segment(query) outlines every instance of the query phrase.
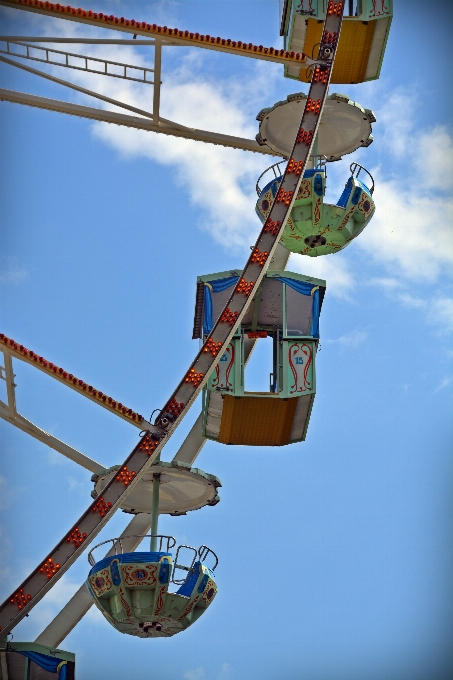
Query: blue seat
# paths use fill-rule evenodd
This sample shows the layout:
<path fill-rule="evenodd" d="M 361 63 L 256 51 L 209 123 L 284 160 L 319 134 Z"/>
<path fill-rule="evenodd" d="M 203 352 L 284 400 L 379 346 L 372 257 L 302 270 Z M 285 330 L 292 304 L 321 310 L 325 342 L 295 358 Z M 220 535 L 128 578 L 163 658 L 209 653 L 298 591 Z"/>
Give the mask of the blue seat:
<path fill-rule="evenodd" d="M 197 581 L 199 576 L 200 568 L 200 562 L 196 562 L 190 572 L 185 582 L 179 589 L 176 594 L 180 595 L 190 597 Z"/>
<path fill-rule="evenodd" d="M 351 178 L 349 178 L 346 184 L 341 196 L 337 203 L 337 206 L 344 208 L 346 206 L 349 199 L 352 188 L 352 183 Z"/>
<path fill-rule="evenodd" d="M 341 196 L 336 205 L 340 207 L 345 208 L 349 200 L 350 196 L 353 186 L 352 177 L 350 177 L 347 182 Z M 356 182 L 370 197 L 371 195 L 370 189 L 362 182 L 356 178 L 355 179 Z"/>

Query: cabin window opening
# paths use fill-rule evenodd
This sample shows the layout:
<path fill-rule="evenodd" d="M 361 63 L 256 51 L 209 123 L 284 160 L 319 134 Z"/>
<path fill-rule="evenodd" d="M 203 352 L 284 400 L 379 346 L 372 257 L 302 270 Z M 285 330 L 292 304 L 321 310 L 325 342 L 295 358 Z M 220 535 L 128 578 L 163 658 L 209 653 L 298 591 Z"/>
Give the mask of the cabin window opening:
<path fill-rule="evenodd" d="M 272 335 L 267 337 L 256 340 L 254 348 L 250 358 L 245 368 L 244 381 L 244 388 L 245 392 L 263 392 L 267 393 L 275 391 L 272 387 L 276 381 L 274 359 L 274 343 Z"/>

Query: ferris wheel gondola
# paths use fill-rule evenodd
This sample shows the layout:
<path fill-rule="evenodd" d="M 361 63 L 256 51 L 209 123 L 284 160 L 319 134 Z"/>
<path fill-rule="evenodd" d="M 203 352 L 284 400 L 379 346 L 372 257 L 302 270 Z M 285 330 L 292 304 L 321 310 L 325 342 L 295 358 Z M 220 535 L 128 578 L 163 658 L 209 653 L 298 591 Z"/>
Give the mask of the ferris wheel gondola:
<path fill-rule="evenodd" d="M 211 549 L 203 545 L 198 549 L 184 545 L 178 546 L 174 559 L 170 551 L 177 543 L 172 536 L 156 535 L 147 535 L 139 538 L 151 538 L 152 551 L 123 552 L 121 539 L 111 539 L 95 546 L 90 552 L 88 558 L 92 566 L 86 583 L 96 605 L 110 624 L 119 632 L 143 638 L 170 637 L 188 628 L 203 614 L 213 601 L 218 590 L 214 572 L 219 560 Z M 113 543 L 114 554 L 95 563 L 93 551 L 105 543 Z M 175 592 L 168 591 L 171 583 L 180 586 Z M 185 565 L 183 553 L 188 553 L 191 558 Z M 209 557 L 213 562 L 210 568 L 206 561 Z"/>

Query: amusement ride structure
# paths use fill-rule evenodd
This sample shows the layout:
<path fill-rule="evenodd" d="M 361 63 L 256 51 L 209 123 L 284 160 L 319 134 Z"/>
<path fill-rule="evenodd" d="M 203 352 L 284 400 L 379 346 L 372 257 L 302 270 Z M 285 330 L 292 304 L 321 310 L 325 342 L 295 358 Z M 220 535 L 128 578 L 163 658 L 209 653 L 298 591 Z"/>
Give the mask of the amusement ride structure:
<path fill-rule="evenodd" d="M 315 258 L 344 248 L 365 229 L 375 210 L 373 178 L 355 161 L 337 204 L 324 203 L 328 164 L 372 143 L 373 112 L 342 94 L 329 93 L 330 84 L 360 83 L 378 78 L 392 18 L 392 0 L 366 0 L 339 2 L 328 0 L 284 0 L 281 4 L 281 31 L 285 49 L 276 49 L 130 20 L 38 0 L 0 0 L 1 5 L 133 34 L 133 40 L 1 36 L 0 61 L 77 90 L 129 111 L 128 115 L 1 89 L 0 99 L 130 127 L 256 152 L 280 158 L 258 178 L 256 211 L 263 227 L 243 269 L 200 275 L 197 281 L 193 336 L 202 342 L 198 353 L 153 423 L 5 334 L 0 334 L 4 363 L 0 376 L 6 381 L 8 402 L 0 404 L 1 417 L 91 471 L 94 484 L 87 510 L 0 607 L 2 680 L 30 677 L 74 678 L 75 656 L 56 648 L 94 603 L 117 631 L 144 638 L 173 636 L 194 623 L 212 603 L 217 592 L 217 555 L 210 547 L 177 546 L 175 538 L 158 534 L 158 514 L 180 515 L 218 502 L 219 479 L 192 466 L 207 438 L 228 445 L 281 446 L 305 440 L 316 391 L 316 356 L 319 340 L 319 319 L 327 282 L 285 271 L 290 251 Z M 285 77 L 309 83 L 308 94 L 296 93 L 259 112 L 256 141 L 190 128 L 160 117 L 161 49 L 175 45 L 194 46 L 283 64 Z M 27 362 L 140 429 L 137 445 L 123 463 L 107 469 L 25 419 L 15 407 L 13 359 Z M 78 558 L 119 508 L 134 515 L 121 536 L 105 542 L 108 551 L 103 556 L 101 543 L 90 550 L 88 580 L 34 642 L 11 642 L 8 635 Z M 153 110 L 149 113 L 30 67 L 29 60 L 92 72 L 92 61 L 100 62 L 104 76 L 126 78 L 153 85 Z M 68 43 L 150 45 L 154 50 L 153 70 L 72 53 L 39 44 Z M 257 339 L 269 337 L 273 340 L 273 363 L 268 392 L 248 392 L 245 388 L 245 366 Z M 203 395 L 202 412 L 171 462 L 161 461 L 162 450 L 201 391 Z"/>

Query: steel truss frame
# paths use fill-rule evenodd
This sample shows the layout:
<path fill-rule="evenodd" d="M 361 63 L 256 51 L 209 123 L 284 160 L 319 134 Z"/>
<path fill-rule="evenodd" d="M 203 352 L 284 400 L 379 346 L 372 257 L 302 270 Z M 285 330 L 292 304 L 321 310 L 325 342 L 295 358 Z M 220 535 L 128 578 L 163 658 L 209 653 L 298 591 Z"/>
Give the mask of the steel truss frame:
<path fill-rule="evenodd" d="M 154 462 L 196 399 L 232 338 L 256 292 L 272 260 L 277 256 L 280 238 L 284 230 L 312 150 L 327 93 L 343 18 L 344 2 L 334 3 L 330 0 L 323 29 L 323 41 L 332 43 L 332 35 L 337 36 L 328 59 L 323 58 L 323 43 L 320 47 L 320 60 L 314 69 L 307 102 L 289 162 L 285 170 L 278 194 L 238 283 L 235 287 L 220 317 L 183 378 L 153 425 L 149 425 L 144 436 L 126 459 L 124 465 L 136 472 L 133 482 L 126 487 L 114 477 L 104 490 L 102 498 L 90 506 L 68 533 L 49 554 L 45 561 L 58 566 L 49 579 L 38 566 L 13 594 L 0 607 L 0 623 L 2 635 L 6 635 L 25 617 L 75 561 L 103 527 Z M 7 381 L 9 418 L 15 413 L 12 362 L 6 358 L 4 370 Z M 68 539 L 75 530 L 85 537 L 77 545 Z M 310 105 L 310 101 L 319 101 L 320 105 L 315 114 Z M 243 282 L 248 282 L 249 293 L 243 294 Z M 6 2 L 0 0 L 0 4 L 18 6 L 19 2 Z M 20 592 L 25 604 L 16 604 Z M 195 432 L 191 442 L 193 450 L 197 438 Z M 131 524 L 122 534 L 131 533 Z M 199 417 L 194 427 L 201 424 Z M 155 63 L 156 78 L 159 70 Z M 191 438 L 193 428 L 185 442 Z"/>
<path fill-rule="evenodd" d="M 82 107 L 58 100 L 51 100 L 13 91 L 1 90 L 0 98 L 8 101 L 90 118 L 98 120 L 174 136 L 182 136 L 189 139 L 250 151 L 266 155 L 278 155 L 268 149 L 259 145 L 256 141 L 187 127 L 175 122 L 164 119 L 160 115 L 162 46 L 194 46 L 246 57 L 279 63 L 283 65 L 296 62 L 306 67 L 316 62 L 305 55 L 296 55 L 286 52 L 219 38 L 208 40 L 209 36 L 201 36 L 164 27 L 148 26 L 144 28 L 134 21 L 120 21 L 116 18 L 63 7 L 57 11 L 54 4 L 32 0 L 0 0 L 0 5 L 31 11 L 133 34 L 135 39 L 139 34 L 146 39 L 140 40 L 83 39 L 9 36 L 0 36 L 0 40 L 9 43 L 21 44 L 35 42 L 142 45 L 154 46 L 154 79 L 153 108 L 152 113 L 141 110 L 103 96 L 19 63 L 0 56 L 0 61 L 22 69 L 115 105 L 129 110 L 152 120 L 152 125 L 140 118 L 120 118 L 112 112 L 94 108 Z M 60 66 L 70 65 L 50 62 L 46 58 L 45 62 Z M 181 130 L 187 130 L 186 134 L 181 134 Z M 25 55 L 14 54 L 20 58 Z M 115 75 L 105 73 L 101 75 Z M 78 70 L 89 70 L 84 68 Z"/>
<path fill-rule="evenodd" d="M 7 48 L 5 51 L 0 49 L 0 53 L 12 56 L 39 62 L 46 64 L 59 66 L 82 71 L 99 75 L 103 75 L 146 84 L 154 84 L 152 80 L 147 80 L 146 73 L 154 73 L 154 69 L 132 65 L 121 62 L 116 62 L 80 54 L 67 52 L 32 44 L 18 40 L 12 40 L 5 38 Z M 135 78 L 127 74 L 127 69 L 132 69 L 143 72 L 143 78 Z M 64 55 L 66 61 L 53 61 L 49 58 L 49 54 L 55 54 Z M 26 54 L 10 50 L 10 45 L 15 45 L 26 48 Z M 89 68 L 88 61 L 103 64 L 104 70 Z M 123 74 L 114 73 L 108 70 L 108 66 L 113 66 L 122 67 Z M 69 57 L 86 62 L 84 66 L 79 66 L 69 61 Z M 45 52 L 45 58 L 40 58 L 29 53 L 31 48 L 39 53 Z M 3 41 L 0 37 L 0 43 Z"/>

